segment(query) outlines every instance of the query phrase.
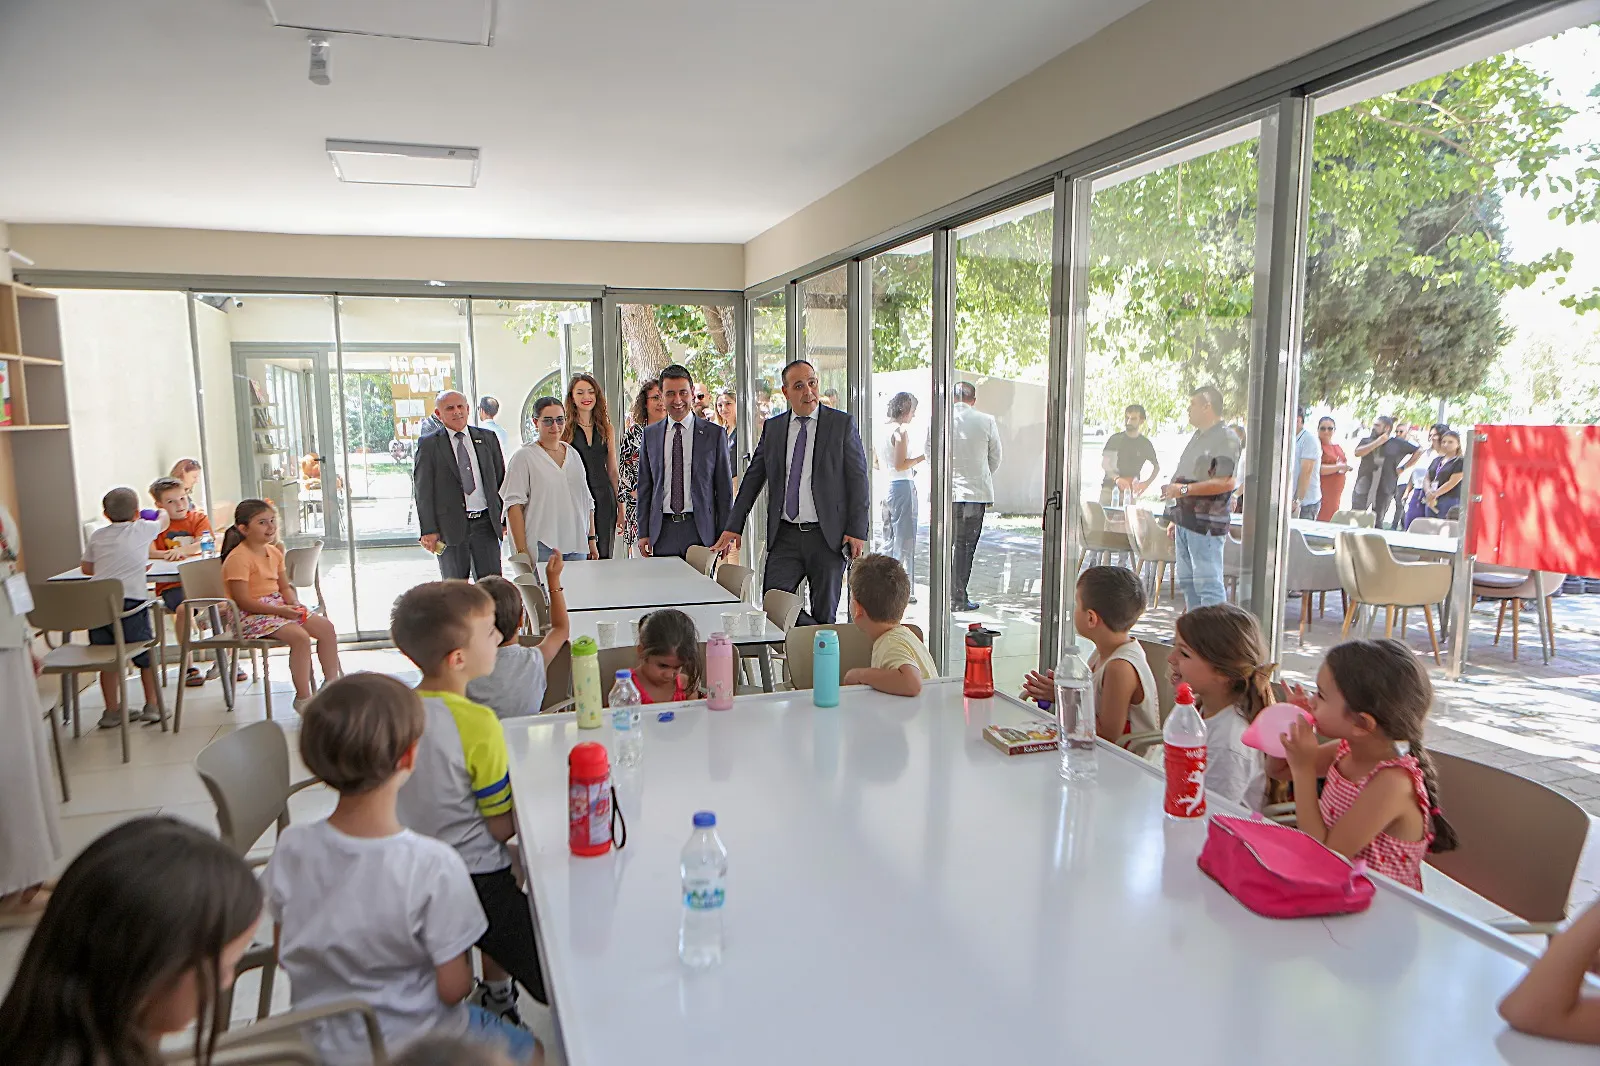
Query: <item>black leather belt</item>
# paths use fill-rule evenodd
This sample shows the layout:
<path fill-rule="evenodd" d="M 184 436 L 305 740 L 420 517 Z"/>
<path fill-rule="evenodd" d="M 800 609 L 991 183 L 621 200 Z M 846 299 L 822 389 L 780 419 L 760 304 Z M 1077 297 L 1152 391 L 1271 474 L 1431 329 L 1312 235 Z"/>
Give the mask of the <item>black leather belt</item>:
<path fill-rule="evenodd" d="M 483 518 L 488 514 L 487 510 L 480 510 L 476 511 L 466 511 L 466 518 L 469 520 L 475 520 Z"/>
<path fill-rule="evenodd" d="M 664 519 L 670 522 L 681 522 L 693 520 L 695 514 L 691 511 L 677 513 L 664 513 Z"/>
<path fill-rule="evenodd" d="M 815 530 L 820 530 L 820 523 L 814 522 L 802 522 L 783 520 L 782 524 L 792 527 L 800 531 L 805 532 Z"/>

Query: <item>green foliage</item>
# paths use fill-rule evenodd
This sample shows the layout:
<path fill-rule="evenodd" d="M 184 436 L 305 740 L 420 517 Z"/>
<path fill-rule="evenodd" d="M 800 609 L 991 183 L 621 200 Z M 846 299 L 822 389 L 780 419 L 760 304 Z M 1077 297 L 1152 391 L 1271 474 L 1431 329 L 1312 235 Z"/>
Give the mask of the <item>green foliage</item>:
<path fill-rule="evenodd" d="M 707 322 L 705 310 L 700 307 L 685 305 L 655 305 L 655 318 L 663 338 L 677 358 L 691 371 L 697 383 L 706 385 L 710 394 L 735 387 L 733 362 L 728 353 L 720 349 Z"/>
<path fill-rule="evenodd" d="M 352 450 L 363 448 L 373 451 L 385 451 L 395 436 L 395 413 L 390 374 L 386 373 L 346 371 L 343 391 L 346 447 Z"/>

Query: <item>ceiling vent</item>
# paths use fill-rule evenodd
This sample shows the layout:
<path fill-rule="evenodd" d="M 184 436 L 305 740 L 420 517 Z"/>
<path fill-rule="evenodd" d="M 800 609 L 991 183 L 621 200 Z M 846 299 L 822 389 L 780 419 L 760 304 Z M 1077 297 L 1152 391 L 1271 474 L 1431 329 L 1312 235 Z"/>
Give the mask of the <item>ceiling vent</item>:
<path fill-rule="evenodd" d="M 341 33 L 484 46 L 492 45 L 496 0 L 264 0 L 270 16 L 275 26 L 328 33 Z"/>
<path fill-rule="evenodd" d="M 477 184 L 480 152 L 475 148 L 355 141 L 328 139 L 325 146 L 340 181 L 352 183 L 471 188 Z"/>

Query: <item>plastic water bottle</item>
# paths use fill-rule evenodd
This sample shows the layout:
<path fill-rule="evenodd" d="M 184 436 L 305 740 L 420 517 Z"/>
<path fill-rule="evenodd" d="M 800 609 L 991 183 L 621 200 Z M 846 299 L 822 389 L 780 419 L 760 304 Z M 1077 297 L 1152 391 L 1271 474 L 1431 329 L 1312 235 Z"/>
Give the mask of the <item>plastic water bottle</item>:
<path fill-rule="evenodd" d="M 641 699 L 639 691 L 633 681 L 631 670 L 623 669 L 616 672 L 616 680 L 609 697 L 615 741 L 615 757 L 618 767 L 638 766 L 642 758 L 643 741 Z"/>
<path fill-rule="evenodd" d="M 199 541 L 202 555 L 208 557 L 215 554 L 216 549 L 215 540 L 212 532 L 209 529 L 202 532 Z"/>
<path fill-rule="evenodd" d="M 1205 772 L 1207 764 L 1207 725 L 1196 708 L 1191 686 L 1179 683 L 1175 693 L 1175 707 L 1163 728 L 1164 760 L 1166 779 L 1164 810 L 1168 817 L 1185 820 L 1201 818 L 1206 813 L 1205 790 Z"/>
<path fill-rule="evenodd" d="M 1065 779 L 1083 782 L 1094 781 L 1097 773 L 1097 758 L 1096 707 L 1092 673 L 1074 644 L 1068 644 L 1059 658 L 1055 671 L 1055 708 L 1061 754 L 1060 774 Z"/>
<path fill-rule="evenodd" d="M 683 908 L 679 942 L 680 961 L 691 968 L 700 969 L 716 965 L 721 961 L 723 941 L 723 913 L 727 867 L 727 851 L 716 831 L 716 815 L 709 811 L 699 811 L 693 815 L 694 831 L 680 854 Z"/>

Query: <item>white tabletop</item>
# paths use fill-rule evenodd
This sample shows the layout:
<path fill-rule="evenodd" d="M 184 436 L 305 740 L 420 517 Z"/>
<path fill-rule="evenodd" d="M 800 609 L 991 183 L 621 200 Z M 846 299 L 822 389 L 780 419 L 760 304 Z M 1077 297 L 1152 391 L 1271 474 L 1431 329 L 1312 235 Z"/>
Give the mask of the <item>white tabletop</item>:
<path fill-rule="evenodd" d="M 1457 552 L 1459 538 L 1447 535 L 1414 533 L 1406 531 L 1351 526 L 1329 522 L 1296 519 L 1291 521 L 1291 527 L 1300 530 L 1307 538 L 1332 541 L 1342 532 L 1359 532 L 1378 533 L 1393 549 L 1441 556 L 1454 556 Z"/>
<path fill-rule="evenodd" d="M 737 633 L 727 634 L 734 645 L 750 645 L 782 643 L 786 635 L 768 620 L 763 612 L 751 605 L 732 602 L 726 603 L 676 605 L 675 609 L 683 611 L 694 623 L 702 643 L 711 633 L 724 630 L 722 614 L 729 611 L 761 616 L 761 630 L 756 633 Z M 660 607 L 651 606 L 569 612 L 572 640 L 584 636 L 598 639 L 598 624 L 603 621 L 622 623 L 637 621 Z M 601 648 L 632 645 L 631 632 L 625 631 L 619 633 L 615 644 L 600 644 Z"/>
<path fill-rule="evenodd" d="M 1532 956 L 1520 945 L 1384 881 L 1367 913 L 1324 920 L 1274 921 L 1253 916 L 1195 866 L 1205 827 L 1166 823 L 1156 771 L 1104 744 L 1095 788 L 1064 786 L 1053 754 L 1006 757 L 981 737 L 991 713 L 1011 722 L 1024 712 L 1010 699 L 964 703 L 958 681 L 929 683 L 916 701 L 849 688 L 839 709 L 814 709 L 807 692 L 741 697 L 729 713 L 680 704 L 668 723 L 647 712 L 642 766 L 617 772 L 628 847 L 594 859 L 567 852 L 566 753 L 582 736 L 569 715 L 506 723 L 522 847 L 567 1059 L 573 1066 L 649 1062 L 660 1066 L 1035 1063 L 1327 1064 L 1592 1063 L 1592 1053 L 1509 1034 L 1494 1009 Z M 680 910 L 679 856 L 696 809 L 715 810 L 730 857 L 724 963 L 702 974 L 685 971 L 675 953 Z"/>
<path fill-rule="evenodd" d="M 164 560 L 153 560 L 146 565 L 147 579 L 152 582 L 161 581 L 178 581 L 178 562 Z M 88 580 L 88 576 L 83 573 L 81 566 L 49 577 L 50 581 L 69 581 Z"/>
<path fill-rule="evenodd" d="M 678 557 L 572 561 L 565 564 L 562 582 L 569 611 L 693 604 L 738 602 L 738 598 Z"/>

